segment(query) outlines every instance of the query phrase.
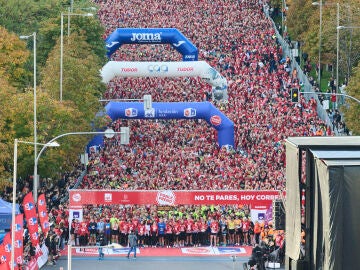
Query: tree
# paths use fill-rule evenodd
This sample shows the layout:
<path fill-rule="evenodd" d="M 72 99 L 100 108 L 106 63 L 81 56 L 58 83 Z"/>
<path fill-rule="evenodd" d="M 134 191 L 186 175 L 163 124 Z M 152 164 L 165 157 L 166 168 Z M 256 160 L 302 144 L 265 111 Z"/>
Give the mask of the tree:
<path fill-rule="evenodd" d="M 96 113 L 100 108 L 99 100 L 105 90 L 105 85 L 101 82 L 100 71 L 101 67 L 100 63 L 102 62 L 97 56 L 92 53 L 91 46 L 85 40 L 85 36 L 74 33 L 70 35 L 69 40 L 65 37 L 63 52 L 63 99 L 75 104 L 79 111 L 83 113 L 83 117 L 88 121 L 91 122 Z M 49 94 L 54 99 L 59 99 L 59 85 L 60 61 L 59 63 L 60 44 L 57 44 L 49 56 L 47 64 L 42 73 L 43 81 L 42 86 Z"/>
<path fill-rule="evenodd" d="M 23 60 L 28 58 L 29 54 L 25 47 L 25 43 L 19 39 L 16 35 L 10 33 L 4 28 L 0 25 L 0 37 L 1 35 L 0 44 L 0 76 L 14 86 L 18 86 L 22 80 L 23 77 L 28 75 L 28 73 L 23 67 L 25 60 Z"/>
<path fill-rule="evenodd" d="M 346 105 L 341 108 L 344 113 L 345 118 L 346 120 L 346 124 L 351 131 L 352 131 L 353 135 L 360 135 L 360 104 L 350 99 L 347 99 L 347 104 L 349 105 Z M 360 65 L 359 63 L 357 67 L 353 69 L 352 75 L 350 78 L 348 86 L 346 87 L 346 91 L 348 95 L 352 96 L 360 100 Z"/>

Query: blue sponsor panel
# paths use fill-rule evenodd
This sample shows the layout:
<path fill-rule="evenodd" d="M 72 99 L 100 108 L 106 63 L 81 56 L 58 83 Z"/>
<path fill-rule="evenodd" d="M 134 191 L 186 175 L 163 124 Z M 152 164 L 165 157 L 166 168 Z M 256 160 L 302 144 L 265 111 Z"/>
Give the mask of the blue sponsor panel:
<path fill-rule="evenodd" d="M 246 250 L 244 248 L 238 247 L 218 247 L 217 249 L 219 254 L 242 254 L 246 253 Z"/>
<path fill-rule="evenodd" d="M 118 28 L 107 37 L 106 42 L 107 56 L 110 58 L 112 54 L 124 44 L 171 44 L 173 48 L 179 52 L 183 57 L 183 61 L 198 61 L 198 49 L 178 30 L 174 28 Z M 150 67 L 155 72 L 166 72 L 166 67 Z"/>
<path fill-rule="evenodd" d="M 225 146 L 230 146 L 234 147 L 234 123 L 228 118 L 211 103 L 207 102 L 152 102 L 153 109 L 145 111 L 143 102 L 109 102 L 105 108 L 106 111 L 113 121 L 117 119 L 147 119 L 151 118 L 156 119 L 204 119 L 214 128 L 218 131 L 218 143 L 220 147 Z"/>

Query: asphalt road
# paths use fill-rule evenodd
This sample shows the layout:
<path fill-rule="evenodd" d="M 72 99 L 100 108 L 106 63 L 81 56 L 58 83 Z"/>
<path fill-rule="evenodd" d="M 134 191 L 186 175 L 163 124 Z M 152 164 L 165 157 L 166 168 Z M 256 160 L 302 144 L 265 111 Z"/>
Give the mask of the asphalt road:
<path fill-rule="evenodd" d="M 248 261 L 248 257 L 235 257 L 235 260 L 232 256 L 226 257 L 142 257 L 140 256 L 136 259 L 128 259 L 124 257 L 108 257 L 100 261 L 95 257 L 73 257 L 72 262 L 71 269 L 76 270 L 96 270 L 100 269 L 117 270 L 136 270 L 140 269 L 149 270 L 184 270 L 182 269 L 191 270 L 244 270 L 243 264 Z M 67 258 L 63 257 L 58 260 L 57 265 L 46 265 L 41 269 L 50 270 L 64 268 L 61 270 L 69 270 L 67 264 Z"/>

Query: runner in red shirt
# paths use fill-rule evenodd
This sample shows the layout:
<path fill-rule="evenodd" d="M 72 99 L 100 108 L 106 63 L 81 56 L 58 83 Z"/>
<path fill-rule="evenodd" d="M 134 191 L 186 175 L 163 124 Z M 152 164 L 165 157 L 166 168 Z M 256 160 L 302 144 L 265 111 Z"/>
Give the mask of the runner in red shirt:
<path fill-rule="evenodd" d="M 199 241 L 201 245 L 205 245 L 207 241 L 206 234 L 207 226 L 208 228 L 206 221 L 205 222 L 204 218 L 200 218 L 200 228 L 199 237 Z"/>
<path fill-rule="evenodd" d="M 150 228 L 151 238 L 151 245 L 152 247 L 156 247 L 157 241 L 157 236 L 158 228 L 156 220 L 155 222 L 154 220 Z"/>
<path fill-rule="evenodd" d="M 217 235 L 219 231 L 219 224 L 217 220 L 213 218 L 211 219 L 210 228 L 210 246 L 212 246 L 216 247 L 218 243 L 217 244 L 218 237 L 217 239 Z"/>
<path fill-rule="evenodd" d="M 191 246 L 193 245 L 192 232 L 192 227 L 194 222 L 193 221 L 191 218 L 188 218 L 186 222 L 186 244 L 187 246 Z"/>
<path fill-rule="evenodd" d="M 139 243 L 139 247 L 144 247 L 145 231 L 145 223 L 146 221 L 145 220 L 143 221 L 142 222 L 138 224 L 137 228 L 138 234 Z"/>
<path fill-rule="evenodd" d="M 180 225 L 179 221 L 174 221 L 173 224 L 174 241 L 174 247 L 179 247 L 180 229 Z"/>
<path fill-rule="evenodd" d="M 244 245 L 248 245 L 250 244 L 249 241 L 249 235 L 250 223 L 246 217 L 244 217 L 243 220 L 242 225 L 242 229 L 244 240 Z"/>
<path fill-rule="evenodd" d="M 180 219 L 180 234 L 179 238 L 180 242 L 180 247 L 183 247 L 185 245 L 186 233 L 186 225 L 184 219 Z"/>
<path fill-rule="evenodd" d="M 174 243 L 173 242 L 173 222 L 172 220 L 168 220 L 170 221 L 166 222 L 165 235 L 165 244 L 167 247 L 168 248 L 172 247 Z"/>
<path fill-rule="evenodd" d="M 78 234 L 79 234 L 79 238 L 80 246 L 86 246 L 88 242 L 89 233 L 87 224 L 85 223 L 87 222 L 82 222 L 79 229 Z"/>
<path fill-rule="evenodd" d="M 192 237 L 193 243 L 195 247 L 200 246 L 199 237 L 200 225 L 201 225 L 199 220 L 195 220 L 192 225 Z"/>

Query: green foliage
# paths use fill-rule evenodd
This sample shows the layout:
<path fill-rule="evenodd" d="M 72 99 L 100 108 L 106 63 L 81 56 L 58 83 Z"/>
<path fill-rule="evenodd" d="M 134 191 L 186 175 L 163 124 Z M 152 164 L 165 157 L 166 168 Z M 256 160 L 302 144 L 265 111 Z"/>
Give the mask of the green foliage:
<path fill-rule="evenodd" d="M 346 105 L 341 108 L 344 113 L 345 118 L 348 128 L 352 131 L 353 135 L 360 135 L 360 103 L 358 103 L 350 99 L 346 99 L 349 105 Z M 353 69 L 352 76 L 349 81 L 348 87 L 346 87 L 346 90 L 347 94 L 360 100 L 360 65 L 359 63 L 357 67 Z"/>
<path fill-rule="evenodd" d="M 71 36 L 67 39 L 67 16 L 64 17 L 64 101 L 59 103 L 60 30 L 61 12 L 67 13 L 71 0 L 0 0 L 0 73 L 0 131 L 2 135 L 0 141 L 0 188 L 8 185 L 11 178 L 13 167 L 13 146 L 15 138 L 26 141 L 34 142 L 33 101 L 33 46 L 32 40 L 25 41 L 19 40 L 19 35 L 27 35 L 37 32 L 37 83 L 37 142 L 45 143 L 61 134 L 69 132 L 91 131 L 91 123 L 100 106 L 98 101 L 105 89 L 105 85 L 101 81 L 99 71 L 106 60 L 104 44 L 102 37 L 104 30 L 97 19 L 93 17 L 71 16 Z M 89 140 L 89 136 L 75 136 L 58 139 L 62 147 L 56 148 L 47 148 L 42 155 L 38 167 L 39 174 L 43 177 L 57 177 L 60 171 L 70 170 Z M 24 177 L 33 173 L 34 159 L 34 145 L 18 144 L 18 175 Z M 74 3 L 74 13 L 82 13 L 76 9 L 93 6 L 93 1 L 77 0 Z"/>
<path fill-rule="evenodd" d="M 0 37 L 1 35 L 0 44 L 0 77 L 6 78 L 13 86 L 19 85 L 23 77 L 27 76 L 27 72 L 23 67 L 24 64 L 29 54 L 29 53 L 25 48 L 25 43 L 19 39 L 16 35 L 10 33 L 4 28 L 0 26 Z"/>
<path fill-rule="evenodd" d="M 101 81 L 99 70 L 101 69 L 101 61 L 96 55 L 92 54 L 91 46 L 86 42 L 84 36 L 79 36 L 75 33 L 70 36 L 69 40 L 65 37 L 63 52 L 63 93 L 62 91 L 63 100 L 71 101 L 76 104 L 78 110 L 82 112 L 84 117 L 90 122 L 93 118 L 95 114 L 100 108 L 99 100 L 102 94 L 105 90 L 105 86 Z M 43 87 L 53 99 L 59 99 L 60 94 L 59 89 L 60 79 L 59 75 L 60 71 L 60 64 L 58 59 L 60 58 L 60 44 L 57 44 L 51 53 L 42 74 L 43 80 Z"/>

